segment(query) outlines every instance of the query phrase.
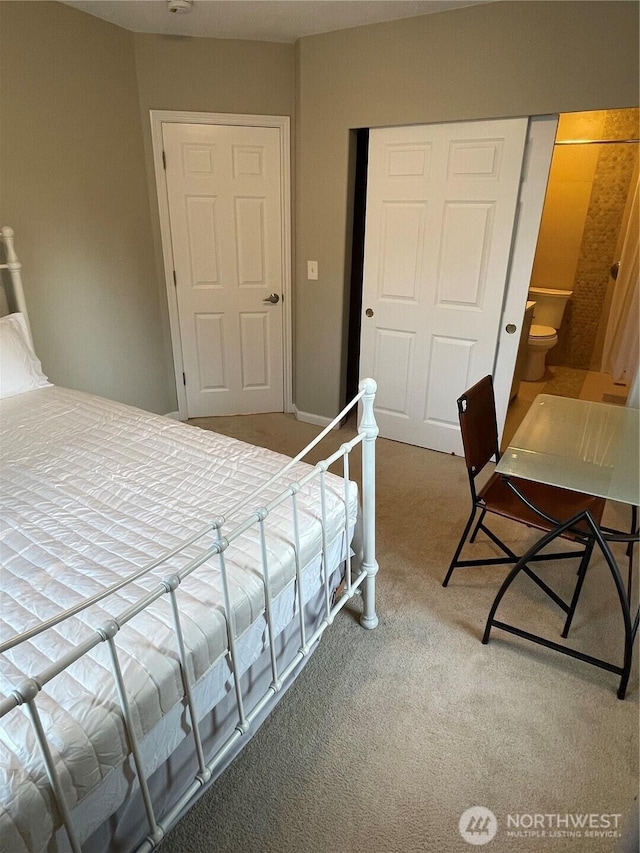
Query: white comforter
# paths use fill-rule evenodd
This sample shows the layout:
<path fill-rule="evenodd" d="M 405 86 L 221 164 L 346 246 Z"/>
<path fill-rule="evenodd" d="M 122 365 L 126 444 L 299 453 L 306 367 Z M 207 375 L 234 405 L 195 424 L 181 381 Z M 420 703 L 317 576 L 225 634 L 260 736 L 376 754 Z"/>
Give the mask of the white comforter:
<path fill-rule="evenodd" d="M 252 492 L 287 461 L 278 454 L 126 406 L 52 386 L 1 401 L 0 408 L 2 515 L 2 587 L 0 640 L 5 641 L 101 591 L 179 543 Z M 105 643 L 47 684 L 37 700 L 70 808 L 95 789 L 112 769 L 120 766 L 128 751 L 112 677 Z M 13 851 L 45 849 L 55 825 L 44 769 L 27 714 L 18 708 L 0 722 L 0 848 Z M 183 695 L 169 604 L 165 596 L 119 631 L 117 644 L 138 735 L 143 737 Z M 118 615 L 199 551 L 193 545 L 166 565 L 62 624 L 3 654 L 0 661 L 0 695 L 7 696 L 28 676 L 37 676 L 108 620 Z M 218 559 L 214 558 L 185 580 L 178 592 L 194 680 L 201 678 L 223 654 L 227 644 Z M 259 543 L 255 530 L 243 535 L 226 553 L 237 634 L 242 633 L 264 610 L 264 592 Z M 292 581 L 295 572 L 290 503 L 268 516 L 268 557 L 274 596 Z M 314 484 L 301 490 L 301 566 L 305 566 L 321 549 L 319 488 Z M 346 547 L 343 482 L 327 474 L 329 487 L 327 540 L 343 539 Z M 309 468 L 301 463 L 226 526 L 225 533 L 257 506 L 262 506 Z M 349 497 L 349 529 L 356 523 L 357 496 L 353 485 Z"/>

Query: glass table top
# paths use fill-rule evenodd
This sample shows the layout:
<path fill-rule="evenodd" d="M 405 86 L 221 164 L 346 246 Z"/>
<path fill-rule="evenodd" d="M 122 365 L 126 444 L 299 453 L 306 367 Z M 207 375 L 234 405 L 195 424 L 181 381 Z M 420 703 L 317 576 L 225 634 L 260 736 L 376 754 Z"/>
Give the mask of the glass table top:
<path fill-rule="evenodd" d="M 536 398 L 496 467 L 498 472 L 634 505 L 640 505 L 640 410 L 634 408 L 542 394 Z"/>

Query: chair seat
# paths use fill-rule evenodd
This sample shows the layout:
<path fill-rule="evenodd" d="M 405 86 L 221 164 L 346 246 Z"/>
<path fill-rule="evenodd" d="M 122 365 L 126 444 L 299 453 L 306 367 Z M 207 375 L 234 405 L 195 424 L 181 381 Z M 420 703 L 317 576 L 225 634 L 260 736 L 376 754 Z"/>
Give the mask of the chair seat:
<path fill-rule="evenodd" d="M 470 514 L 443 581 L 443 586 L 447 586 L 455 568 L 488 565 L 518 564 L 523 555 L 512 550 L 487 524 L 486 513 L 498 515 L 515 522 L 550 533 L 560 524 L 564 524 L 585 511 L 589 512 L 596 525 L 600 528 L 606 500 L 557 487 L 509 477 L 509 481 L 521 495 L 515 493 L 500 474 L 493 472 L 478 494 L 475 480 L 492 460 L 498 461 L 500 457 L 492 376 L 488 374 L 458 398 L 457 403 L 465 460 L 471 493 L 472 505 Z M 574 550 L 564 548 L 558 553 L 537 554 L 532 560 L 564 560 L 580 557 L 579 576 L 573 603 L 567 606 L 567 631 L 570 623 L 591 554 L 596 542 L 593 530 L 582 520 L 572 531 L 564 530 L 562 537 L 576 543 L 578 548 Z M 500 556 L 460 559 L 465 544 L 474 542 L 480 530 L 504 553 Z M 548 522 L 535 509 L 557 522 Z M 555 603 L 561 601 L 552 593 Z M 528 501 L 534 509 L 529 508 L 524 500 Z"/>
<path fill-rule="evenodd" d="M 510 482 L 535 506 L 560 522 L 564 522 L 581 511 L 588 510 L 599 527 L 605 507 L 605 499 L 574 492 L 563 488 L 541 484 L 513 477 Z M 506 483 L 502 475 L 494 473 L 480 491 L 478 497 L 488 511 L 542 530 L 550 530 L 552 526 L 525 505 Z M 588 526 L 583 521 L 575 528 L 585 533 L 589 532 Z M 563 536 L 574 541 L 577 537 L 567 530 Z"/>

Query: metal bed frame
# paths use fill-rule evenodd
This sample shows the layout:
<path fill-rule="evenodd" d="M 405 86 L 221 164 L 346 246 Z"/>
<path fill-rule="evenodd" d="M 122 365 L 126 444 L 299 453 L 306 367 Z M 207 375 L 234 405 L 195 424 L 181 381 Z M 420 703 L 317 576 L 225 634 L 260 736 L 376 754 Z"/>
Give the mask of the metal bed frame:
<path fill-rule="evenodd" d="M 124 613 L 96 625 L 94 635 L 50 666 L 26 679 L 9 695 L 0 699 L 0 719 L 24 706 L 32 723 L 53 798 L 72 851 L 80 853 L 82 849 L 38 708 L 38 696 L 47 684 L 101 643 L 108 645 L 115 690 L 149 829 L 137 852 L 146 853 L 156 847 L 182 814 L 194 802 L 235 747 L 256 729 L 256 720 L 276 695 L 284 691 L 341 609 L 357 594 L 362 594 L 363 605 L 360 624 L 370 630 L 379 624 L 375 609 L 375 579 L 378 569 L 375 553 L 375 443 L 378 431 L 374 415 L 375 380 L 368 379 L 361 381 L 358 394 L 316 438 L 249 497 L 229 509 L 180 544 L 106 590 L 0 645 L 0 655 L 101 601 L 104 607 L 108 596 L 165 565 L 182 550 L 198 544 L 200 550 L 182 570 L 173 573 L 168 565 L 166 577 Z M 183 685 L 183 701 L 188 713 L 196 765 L 192 782 L 184 794 L 162 816 L 156 813 L 132 717 L 116 641 L 121 628 L 163 595 L 168 597 L 172 612 L 176 647 Z M 233 677 L 236 723 L 232 733 L 212 757 L 206 758 L 195 709 L 177 591 L 185 578 L 209 561 L 217 559 L 223 586 L 223 606 L 228 642 L 225 654 Z M 270 684 L 260 699 L 248 711 L 236 662 L 236 630 L 226 562 L 236 539 L 251 530 L 260 542 L 264 591 L 264 614 L 270 662 Z M 350 476 L 349 455 L 360 443 L 362 447 L 361 531 L 362 547 L 359 568 L 347 555 L 343 583 L 333 601 L 326 561 L 325 475 L 330 466 L 341 461 L 345 492 L 345 522 L 348 531 L 348 487 Z M 285 502 L 290 503 L 295 561 L 297 630 L 299 645 L 294 658 L 280 671 L 271 613 L 272 595 L 265 535 L 271 511 Z M 307 634 L 302 596 L 297 495 L 302 487 L 314 480 L 319 482 L 322 526 L 322 575 L 324 600 L 320 624 L 311 635 Z M 285 479 L 293 465 L 304 458 L 360 402 L 362 406 L 357 435 L 294 482 Z M 5 261 L 0 268 L 9 272 L 11 291 L 6 294 L 9 308 L 27 314 L 20 273 L 21 267 L 14 249 L 12 228 L 2 227 L 1 234 L 5 249 Z M 261 493 L 276 482 L 283 484 L 278 495 L 263 506 L 258 499 Z"/>

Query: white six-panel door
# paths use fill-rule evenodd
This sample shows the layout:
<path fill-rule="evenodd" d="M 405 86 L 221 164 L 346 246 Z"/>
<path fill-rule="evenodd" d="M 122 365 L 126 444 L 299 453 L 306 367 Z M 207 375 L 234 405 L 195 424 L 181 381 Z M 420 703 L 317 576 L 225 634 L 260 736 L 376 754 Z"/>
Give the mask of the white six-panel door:
<path fill-rule="evenodd" d="M 189 417 L 282 411 L 284 407 L 283 350 L 283 260 L 280 134 L 278 128 L 176 123 L 163 123 L 162 130 L 171 239 L 188 412 Z"/>
<path fill-rule="evenodd" d="M 514 224 L 528 119 L 516 119 L 379 129 L 370 131 L 360 365 L 360 376 L 372 376 L 377 380 L 376 414 L 382 436 L 446 452 L 462 453 L 456 399 L 466 388 L 493 369 Z"/>

